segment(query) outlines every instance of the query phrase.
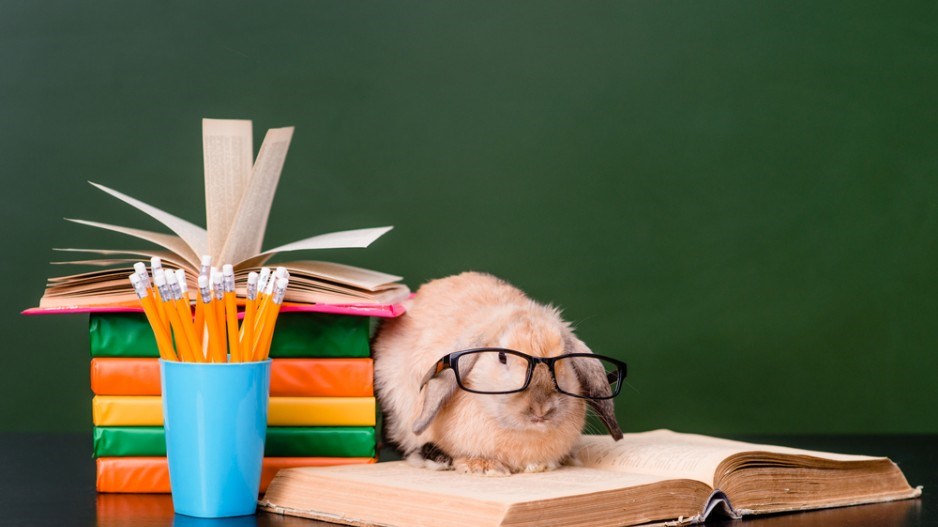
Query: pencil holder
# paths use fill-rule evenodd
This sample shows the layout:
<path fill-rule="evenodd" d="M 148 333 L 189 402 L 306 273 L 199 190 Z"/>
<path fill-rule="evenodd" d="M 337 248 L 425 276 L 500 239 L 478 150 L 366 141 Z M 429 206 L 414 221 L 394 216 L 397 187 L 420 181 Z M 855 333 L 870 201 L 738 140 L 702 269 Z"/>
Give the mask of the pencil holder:
<path fill-rule="evenodd" d="M 207 518 L 249 515 L 255 512 L 259 489 L 266 431 L 270 372 L 270 361 L 239 363 L 189 363 L 160 360 L 162 395 L 166 443 L 174 510 L 179 514 Z"/>

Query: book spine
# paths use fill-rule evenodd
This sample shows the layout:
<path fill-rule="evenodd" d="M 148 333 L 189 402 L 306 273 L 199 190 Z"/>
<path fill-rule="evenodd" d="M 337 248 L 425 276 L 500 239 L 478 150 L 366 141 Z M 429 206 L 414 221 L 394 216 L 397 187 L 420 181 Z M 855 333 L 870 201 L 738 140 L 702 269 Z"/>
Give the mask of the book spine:
<path fill-rule="evenodd" d="M 376 423 L 376 406 L 374 397 L 270 397 L 268 409 L 268 426 L 360 426 L 373 427 Z M 93 424 L 100 427 L 113 426 L 163 426 L 162 398 L 158 396 L 113 396 L 97 395 L 92 399 Z"/>
<path fill-rule="evenodd" d="M 104 457 L 96 459 L 96 488 L 98 492 L 109 493 L 167 493 L 171 492 L 168 464 L 166 457 Z M 285 457 L 264 457 L 262 467 L 260 492 L 264 492 L 270 482 L 279 470 L 286 468 L 293 468 L 315 466 L 327 466 L 374 463 L 375 458 Z"/>
<path fill-rule="evenodd" d="M 278 318 L 270 354 L 271 358 L 294 358 L 331 357 L 366 358 L 370 356 L 369 342 L 371 319 L 367 317 L 358 317 L 306 312 L 284 312 Z M 158 358 L 159 354 L 152 330 L 144 314 L 132 313 L 92 313 L 89 318 L 90 350 L 92 357 L 129 357 Z"/>
<path fill-rule="evenodd" d="M 375 427 L 268 427 L 265 443 L 265 457 L 376 457 Z M 94 457 L 161 457 L 166 455 L 165 434 L 163 427 L 136 426 L 138 427 L 94 427 Z"/>
<path fill-rule="evenodd" d="M 373 361 L 369 358 L 304 358 L 300 359 L 277 359 L 271 362 L 270 396 L 323 397 L 368 397 L 374 395 L 373 380 Z M 91 389 L 97 395 L 160 395 L 160 377 L 158 360 L 154 358 L 124 358 L 96 357 L 91 360 Z"/>

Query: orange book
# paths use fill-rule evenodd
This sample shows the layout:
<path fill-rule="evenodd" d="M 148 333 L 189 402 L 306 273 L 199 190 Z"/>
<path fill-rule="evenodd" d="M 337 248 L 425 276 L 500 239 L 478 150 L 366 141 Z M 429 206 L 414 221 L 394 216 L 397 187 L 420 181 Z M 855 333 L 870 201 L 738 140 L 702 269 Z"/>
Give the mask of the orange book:
<path fill-rule="evenodd" d="M 373 361 L 369 358 L 278 358 L 272 360 L 270 396 L 312 397 L 321 396 L 350 397 L 373 397 Z M 91 360 L 91 389 L 97 395 L 161 395 L 158 358 L 112 358 L 96 357 Z"/>
<path fill-rule="evenodd" d="M 171 492 L 167 457 L 104 457 L 97 459 L 97 491 L 107 493 L 167 493 Z M 375 463 L 377 459 L 371 458 L 309 457 L 265 457 L 263 461 L 260 492 L 264 492 L 270 482 L 279 470 L 286 468 L 326 466 Z"/>

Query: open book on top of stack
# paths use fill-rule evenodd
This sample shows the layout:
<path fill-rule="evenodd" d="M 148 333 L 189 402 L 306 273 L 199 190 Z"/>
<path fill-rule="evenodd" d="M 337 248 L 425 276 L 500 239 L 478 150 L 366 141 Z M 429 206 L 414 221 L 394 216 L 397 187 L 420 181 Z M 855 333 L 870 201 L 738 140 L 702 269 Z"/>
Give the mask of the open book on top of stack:
<path fill-rule="evenodd" d="M 105 186 L 91 183 L 96 187 L 162 223 L 173 235 L 85 220 L 69 219 L 77 223 L 120 233 L 156 244 L 160 249 L 55 249 L 59 251 L 95 254 L 100 258 L 53 263 L 98 266 L 106 269 L 49 279 L 39 309 L 68 309 L 99 306 L 138 306 L 138 301 L 127 279 L 135 261 L 159 256 L 167 267 L 186 269 L 190 290 L 195 290 L 202 255 L 210 255 L 214 266 L 230 263 L 234 264 L 241 297 L 247 273 L 256 270 L 276 254 L 290 251 L 343 248 L 365 248 L 392 227 L 360 229 L 323 234 L 264 251 L 262 243 L 274 195 L 292 136 L 293 127 L 268 130 L 255 161 L 253 155 L 252 121 L 203 119 L 203 133 L 206 209 L 206 229 Z M 299 261 L 274 264 L 288 268 L 291 278 L 284 302 L 339 304 L 394 304 L 406 298 L 409 291 L 398 276 L 336 263 L 317 261 Z"/>
<path fill-rule="evenodd" d="M 504 478 L 467 475 L 416 468 L 402 461 L 363 466 L 282 469 L 270 484 L 259 506 L 267 511 L 357 526 L 401 527 L 419 525 L 442 527 L 548 526 L 553 527 L 605 527 L 668 523 L 673 524 L 701 523 L 716 509 L 731 517 L 882 502 L 918 497 L 922 489 L 911 487 L 898 467 L 887 458 L 837 454 L 741 442 L 662 430 L 627 435 L 617 443 L 607 436 L 583 436 L 573 451 L 580 464 L 546 472 L 517 474 Z"/>

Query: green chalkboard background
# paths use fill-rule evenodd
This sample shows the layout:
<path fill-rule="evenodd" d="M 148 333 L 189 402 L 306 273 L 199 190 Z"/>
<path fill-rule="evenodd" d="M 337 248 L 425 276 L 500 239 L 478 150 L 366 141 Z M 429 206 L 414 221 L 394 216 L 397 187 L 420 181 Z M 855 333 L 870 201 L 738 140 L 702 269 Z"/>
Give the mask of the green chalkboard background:
<path fill-rule="evenodd" d="M 0 320 L 0 430 L 88 430 L 91 425 L 86 319 L 82 316 L 21 317 L 17 312 L 38 302 L 46 277 L 71 271 L 50 265 L 53 247 L 141 247 L 138 242 L 63 221 L 67 216 L 155 229 L 157 224 L 91 187 L 85 180 L 101 182 L 203 224 L 201 117 L 254 119 L 257 146 L 266 127 L 297 126 L 270 220 L 265 247 L 332 230 L 392 224 L 396 229 L 369 248 L 303 255 L 376 268 L 405 276 L 409 285 L 470 269 L 488 271 L 511 281 L 541 301 L 559 304 L 594 350 L 624 358 L 631 366 L 631 380 L 617 404 L 624 429 L 659 427 L 702 432 L 938 432 L 938 186 L 938 13 L 933 2 L 238 2 L 0 2 L 0 163 L 4 298 Z"/>

